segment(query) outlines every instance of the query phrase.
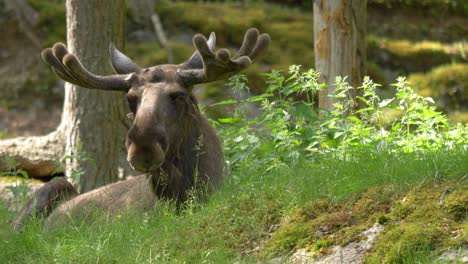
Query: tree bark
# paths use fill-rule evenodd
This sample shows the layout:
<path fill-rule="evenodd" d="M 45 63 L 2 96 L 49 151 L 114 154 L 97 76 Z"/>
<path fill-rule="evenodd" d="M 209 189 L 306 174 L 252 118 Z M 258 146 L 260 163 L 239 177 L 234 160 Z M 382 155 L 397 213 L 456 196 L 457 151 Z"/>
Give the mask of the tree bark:
<path fill-rule="evenodd" d="M 333 110 L 333 105 L 337 100 L 327 96 L 335 91 L 334 83 L 337 76 L 347 76 L 347 82 L 355 88 L 361 85 L 365 72 L 366 51 L 365 46 L 366 24 L 366 0 L 315 0 L 313 5 L 314 13 L 314 36 L 315 42 L 314 46 L 315 64 L 315 69 L 321 73 L 320 81 L 329 85 L 327 88 L 319 92 L 319 105 L 322 109 Z M 354 90 L 354 97 L 358 94 Z"/>
<path fill-rule="evenodd" d="M 71 175 L 73 170 L 84 169 L 84 173 L 79 180 L 79 192 L 86 192 L 95 188 L 118 180 L 119 155 L 123 147 L 126 129 L 126 115 L 128 111 L 123 92 L 115 92 L 91 90 L 67 83 L 65 87 L 65 99 L 61 125 L 58 127 L 65 135 L 65 153 L 73 157 L 67 161 L 67 176 Z M 117 47 L 122 48 L 124 42 L 125 0 L 66 0 L 67 16 L 67 40 L 69 51 L 77 56 L 86 68 L 99 75 L 114 74 L 110 63 L 109 46 L 112 41 Z"/>

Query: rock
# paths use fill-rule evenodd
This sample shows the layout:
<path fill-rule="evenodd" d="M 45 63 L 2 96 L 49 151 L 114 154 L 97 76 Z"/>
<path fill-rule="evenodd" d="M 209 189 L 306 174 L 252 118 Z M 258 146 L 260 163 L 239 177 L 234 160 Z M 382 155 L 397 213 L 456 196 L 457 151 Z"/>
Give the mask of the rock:
<path fill-rule="evenodd" d="M 375 223 L 372 227 L 361 233 L 368 238 L 365 240 L 350 243 L 344 247 L 340 246 L 334 246 L 331 253 L 327 255 L 319 255 L 317 256 L 315 252 L 310 252 L 305 249 L 301 249 L 295 252 L 286 263 L 309 264 L 334 264 L 341 263 L 354 264 L 363 263 L 364 257 L 367 252 L 372 248 L 372 244 L 375 239 L 383 230 L 385 226 Z"/>
<path fill-rule="evenodd" d="M 439 260 L 446 262 L 453 263 L 468 263 L 468 249 L 465 248 L 465 249 L 456 250 L 443 253 L 439 258 Z"/>

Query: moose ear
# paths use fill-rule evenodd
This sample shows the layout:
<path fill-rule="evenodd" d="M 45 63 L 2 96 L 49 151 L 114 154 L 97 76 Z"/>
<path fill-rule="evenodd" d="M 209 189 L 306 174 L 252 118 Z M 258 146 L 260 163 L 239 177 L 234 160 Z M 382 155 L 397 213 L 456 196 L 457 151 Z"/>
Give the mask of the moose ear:
<path fill-rule="evenodd" d="M 109 48 L 110 50 L 111 59 L 112 65 L 114 69 L 117 73 L 122 74 L 137 73 L 141 71 L 141 68 L 137 65 L 129 58 L 124 54 L 117 49 L 113 43 L 111 43 Z"/>

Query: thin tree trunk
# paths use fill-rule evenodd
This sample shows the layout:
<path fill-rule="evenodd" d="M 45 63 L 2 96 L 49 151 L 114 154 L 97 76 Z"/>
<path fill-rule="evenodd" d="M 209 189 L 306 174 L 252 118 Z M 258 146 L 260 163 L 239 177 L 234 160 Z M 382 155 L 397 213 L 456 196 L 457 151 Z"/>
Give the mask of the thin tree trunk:
<path fill-rule="evenodd" d="M 59 129 L 65 134 L 65 153 L 74 157 L 67 162 L 67 176 L 72 175 L 72 171 L 79 169 L 85 169 L 79 181 L 80 192 L 85 192 L 95 188 L 118 180 L 119 155 L 123 147 L 126 129 L 125 124 L 125 115 L 127 111 L 124 94 L 120 92 L 114 92 L 91 90 L 67 83 L 65 87 L 65 99 L 61 125 Z M 109 46 L 112 41 L 117 47 L 122 48 L 124 40 L 125 0 L 67 0 L 67 40 L 69 51 L 77 56 L 86 68 L 97 74 L 112 74 L 113 70 L 110 65 Z"/>
<path fill-rule="evenodd" d="M 334 85 L 336 76 L 347 76 L 347 82 L 354 87 L 360 86 L 365 73 L 366 52 L 365 47 L 366 23 L 366 0 L 315 0 L 313 5 L 314 11 L 314 35 L 315 43 L 314 47 L 315 63 L 315 69 L 321 73 L 320 81 L 328 84 L 328 88 L 319 92 L 319 106 L 324 109 L 333 110 L 333 105 L 336 101 L 336 99 L 328 97 L 335 89 Z M 353 96 L 357 95 L 356 91 Z"/>

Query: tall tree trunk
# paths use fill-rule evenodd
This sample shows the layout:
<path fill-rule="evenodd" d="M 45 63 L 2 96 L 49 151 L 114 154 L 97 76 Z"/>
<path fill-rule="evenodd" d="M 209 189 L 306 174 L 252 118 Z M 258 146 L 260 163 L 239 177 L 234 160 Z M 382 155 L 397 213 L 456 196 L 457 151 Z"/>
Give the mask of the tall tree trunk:
<path fill-rule="evenodd" d="M 315 0 L 313 5 L 314 13 L 314 36 L 315 42 L 314 46 L 315 64 L 315 69 L 321 73 L 320 81 L 328 84 L 328 88 L 319 92 L 319 106 L 324 109 L 333 110 L 333 103 L 337 100 L 327 96 L 335 90 L 334 84 L 336 76 L 347 76 L 348 83 L 357 88 L 362 82 L 365 72 L 366 51 L 365 46 L 366 24 L 366 0 Z"/>
<path fill-rule="evenodd" d="M 92 90 L 67 83 L 65 87 L 65 98 L 61 124 L 59 128 L 65 135 L 65 153 L 74 157 L 67 162 L 67 175 L 69 176 L 78 169 L 85 169 L 79 180 L 79 192 L 85 192 L 106 184 L 114 182 L 118 179 L 119 155 L 123 147 L 126 129 L 125 125 L 126 121 L 125 116 L 127 109 L 124 93 Z M 125 6 L 125 0 L 67 0 L 66 4 L 67 18 L 67 40 L 69 51 L 77 56 L 86 68 L 95 73 L 104 75 L 114 73 L 110 64 L 109 46 L 112 41 L 117 47 L 122 48 L 124 40 Z"/>

